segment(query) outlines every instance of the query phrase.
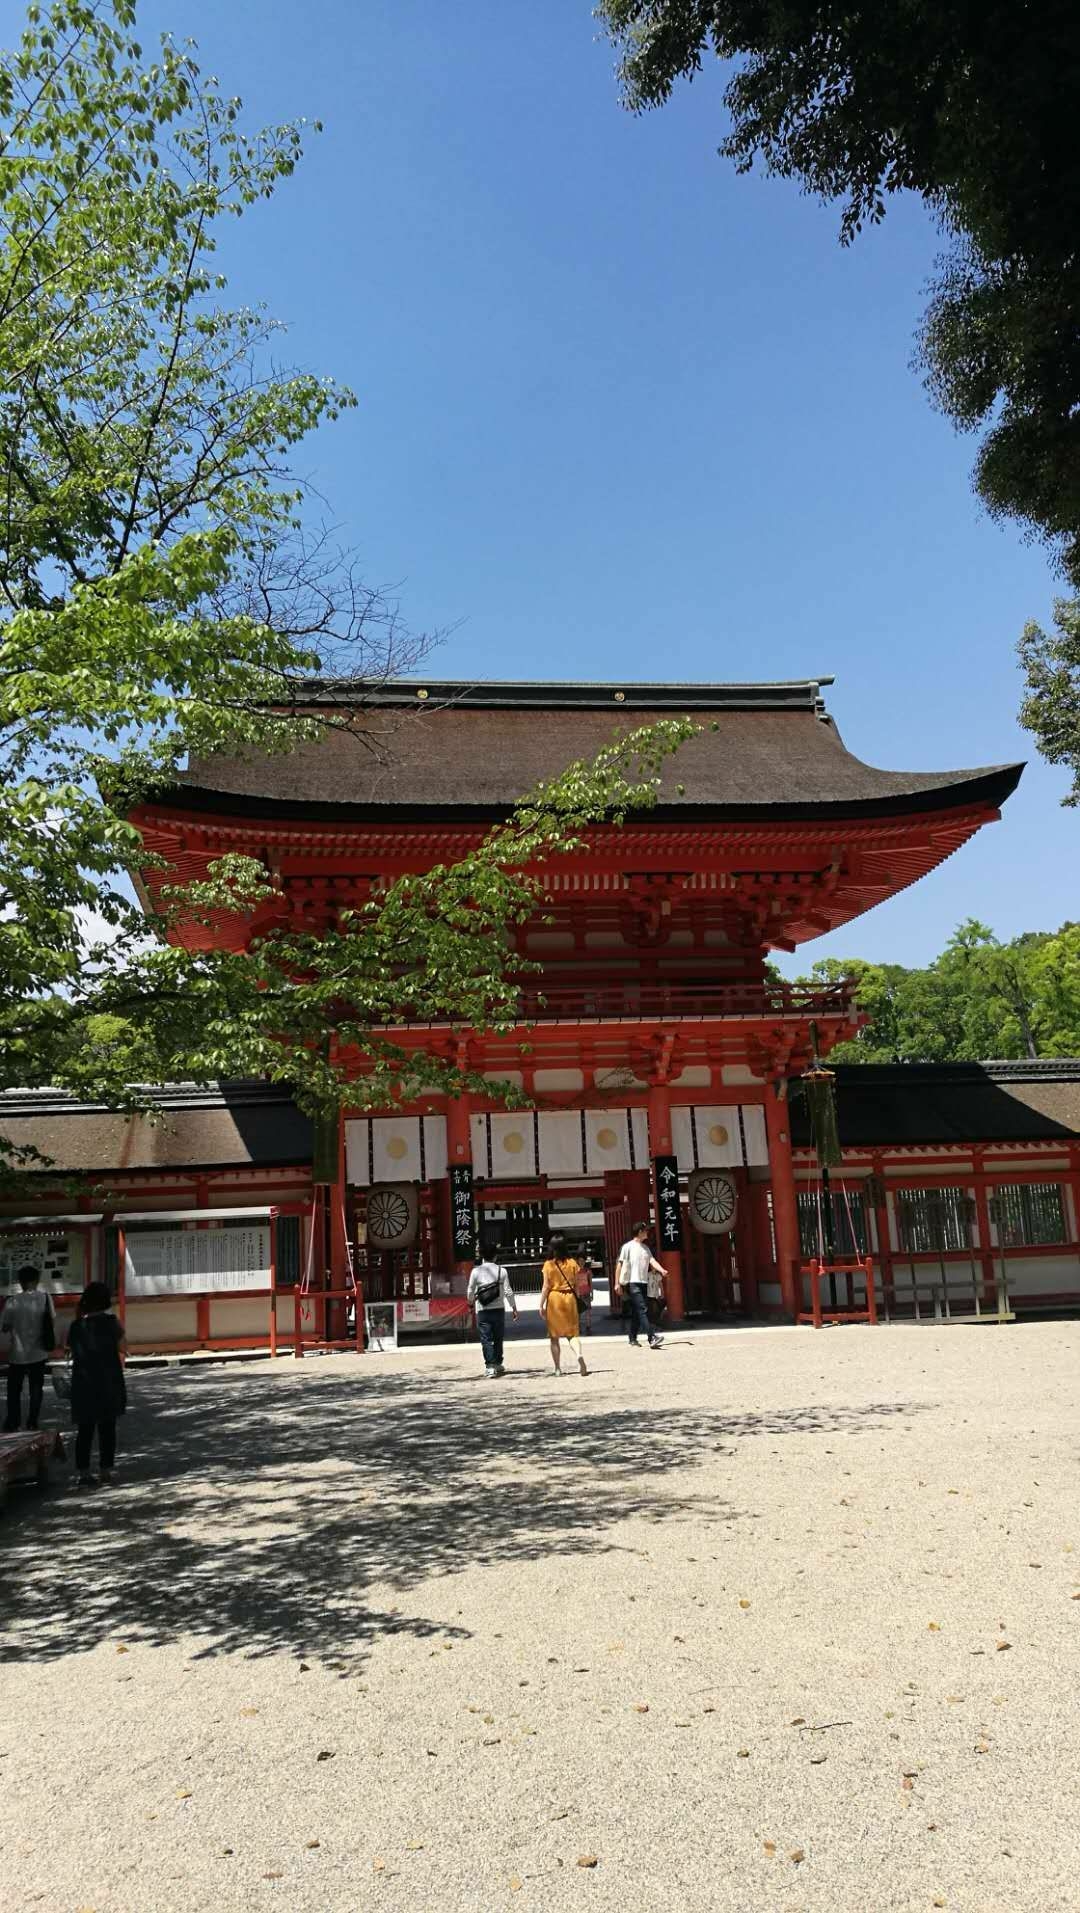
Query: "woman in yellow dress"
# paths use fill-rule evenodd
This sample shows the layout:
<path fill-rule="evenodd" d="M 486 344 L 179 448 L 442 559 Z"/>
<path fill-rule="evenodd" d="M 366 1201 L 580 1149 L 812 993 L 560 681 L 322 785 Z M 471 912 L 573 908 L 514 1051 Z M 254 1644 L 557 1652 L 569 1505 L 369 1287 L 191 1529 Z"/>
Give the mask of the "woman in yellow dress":
<path fill-rule="evenodd" d="M 565 1339 L 578 1359 L 579 1373 L 583 1376 L 588 1373 L 579 1338 L 580 1330 L 577 1290 L 581 1269 L 576 1259 L 568 1255 L 565 1237 L 556 1234 L 549 1242 L 549 1256 L 543 1266 L 543 1285 L 540 1300 L 540 1309 L 546 1320 L 555 1375 L 562 1374 L 560 1342 Z"/>

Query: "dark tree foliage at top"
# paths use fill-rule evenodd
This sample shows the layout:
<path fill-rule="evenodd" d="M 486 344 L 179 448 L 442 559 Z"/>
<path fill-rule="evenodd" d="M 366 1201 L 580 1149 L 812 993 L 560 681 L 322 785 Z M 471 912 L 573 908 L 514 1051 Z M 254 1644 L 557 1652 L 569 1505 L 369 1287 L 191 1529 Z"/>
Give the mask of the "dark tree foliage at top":
<path fill-rule="evenodd" d="M 974 472 L 978 492 L 992 516 L 1014 518 L 1052 547 L 1072 585 L 1080 585 L 1080 11 L 1071 0 L 973 0 L 968 4 L 921 0 L 797 4 L 795 0 L 602 0 L 597 11 L 618 48 L 624 100 L 634 111 L 664 103 L 679 79 L 696 75 L 711 56 L 730 64 L 724 97 L 731 124 L 719 150 L 745 172 L 757 161 L 827 201 L 840 201 L 843 241 L 884 217 L 889 196 L 902 190 L 920 194 L 941 224 L 948 243 L 923 324 L 918 353 L 933 399 L 961 430 L 984 428 Z"/>

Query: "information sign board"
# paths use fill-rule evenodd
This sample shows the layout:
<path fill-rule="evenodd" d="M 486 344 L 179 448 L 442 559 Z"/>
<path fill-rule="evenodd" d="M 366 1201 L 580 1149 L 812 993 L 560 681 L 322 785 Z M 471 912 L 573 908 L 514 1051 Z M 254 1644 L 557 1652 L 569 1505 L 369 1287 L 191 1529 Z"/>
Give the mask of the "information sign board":
<path fill-rule="evenodd" d="M 212 1226 L 202 1229 L 175 1227 L 159 1230 L 136 1228 L 126 1234 L 126 1290 L 131 1297 L 170 1294 L 215 1293 L 249 1290 L 270 1290 L 270 1225 L 267 1220 L 247 1225 Z"/>

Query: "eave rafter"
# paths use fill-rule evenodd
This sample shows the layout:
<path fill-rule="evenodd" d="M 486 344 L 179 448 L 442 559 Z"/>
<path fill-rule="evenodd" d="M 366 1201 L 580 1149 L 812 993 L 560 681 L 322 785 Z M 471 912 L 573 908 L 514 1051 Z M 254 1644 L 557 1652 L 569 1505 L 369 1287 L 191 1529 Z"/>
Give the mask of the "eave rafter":
<path fill-rule="evenodd" d="M 663 923 L 695 920 L 704 903 L 724 909 L 736 940 L 757 940 L 765 948 L 789 949 L 840 926 L 923 876 L 999 813 L 983 804 L 947 812 L 869 818 L 834 816 L 827 821 L 790 821 L 608 826 L 591 830 L 587 850 L 543 868 L 544 889 L 553 907 L 578 910 L 576 937 L 581 938 L 581 914 L 610 903 L 631 913 L 656 937 Z M 281 889 L 287 920 L 319 926 L 402 874 L 458 858 L 481 840 L 477 826 L 367 822 L 344 825 L 200 815 L 148 804 L 133 814 L 151 853 L 168 864 L 168 881 L 179 884 L 204 877 L 209 864 L 228 852 L 257 857 Z M 193 927 L 182 934 L 242 948 L 243 920 L 221 920 L 205 935 Z M 147 894 L 155 897 L 166 875 L 148 868 L 143 877 Z M 278 915 L 272 904 L 259 912 L 262 927 Z"/>

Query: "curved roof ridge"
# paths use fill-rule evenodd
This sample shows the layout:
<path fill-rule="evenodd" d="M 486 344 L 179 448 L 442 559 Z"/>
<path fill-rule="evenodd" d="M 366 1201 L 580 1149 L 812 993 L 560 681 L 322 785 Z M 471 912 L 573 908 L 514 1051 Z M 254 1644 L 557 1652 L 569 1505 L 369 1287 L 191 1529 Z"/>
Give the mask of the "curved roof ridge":
<path fill-rule="evenodd" d="M 835 682 L 831 674 L 802 679 L 742 681 L 659 681 L 628 678 L 607 680 L 479 679 L 391 678 L 386 679 L 312 678 L 293 687 L 293 695 L 299 705 L 340 704 L 361 701 L 368 707 L 414 706 L 418 703 L 486 709 L 517 708 L 648 708 L 672 706 L 717 709 L 824 709 L 820 689 Z"/>

